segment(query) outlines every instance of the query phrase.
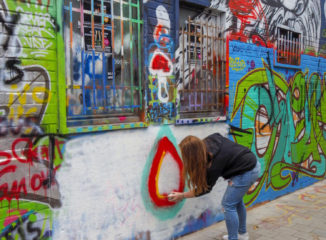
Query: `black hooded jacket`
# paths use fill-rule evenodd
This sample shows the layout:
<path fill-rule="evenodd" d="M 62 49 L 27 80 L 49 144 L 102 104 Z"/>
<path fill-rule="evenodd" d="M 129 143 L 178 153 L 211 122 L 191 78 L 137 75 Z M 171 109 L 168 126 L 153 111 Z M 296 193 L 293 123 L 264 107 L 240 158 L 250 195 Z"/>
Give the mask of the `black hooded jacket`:
<path fill-rule="evenodd" d="M 210 135 L 203 140 L 207 148 L 208 156 L 207 158 L 209 167 L 207 169 L 207 173 L 206 177 L 209 190 L 196 196 L 200 196 L 207 193 L 211 191 L 217 180 L 221 176 L 225 179 L 229 179 L 234 176 L 239 175 L 247 171 L 252 170 L 256 166 L 257 160 L 254 154 L 247 148 L 224 137 L 218 133 L 213 133 L 215 134 Z"/>

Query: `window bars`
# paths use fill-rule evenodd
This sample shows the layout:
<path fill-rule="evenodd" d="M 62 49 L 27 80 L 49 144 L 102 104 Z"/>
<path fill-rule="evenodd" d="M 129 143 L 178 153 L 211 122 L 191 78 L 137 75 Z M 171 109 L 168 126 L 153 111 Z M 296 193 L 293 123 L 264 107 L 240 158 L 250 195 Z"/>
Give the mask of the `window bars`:
<path fill-rule="evenodd" d="M 224 30 L 222 18 L 222 14 L 215 14 L 204 17 L 202 16 L 193 20 L 189 17 L 181 31 L 181 50 L 182 48 L 181 59 L 180 80 L 182 83 L 181 89 L 179 86 L 180 102 L 180 113 L 181 117 L 204 117 L 223 115 L 225 82 L 226 60 L 225 46 L 226 42 L 224 35 Z"/>
<path fill-rule="evenodd" d="M 281 28 L 279 26 L 278 30 L 277 49 L 277 61 L 278 63 L 294 65 L 300 65 L 301 57 L 301 34 L 287 29 Z"/>
<path fill-rule="evenodd" d="M 66 51 L 67 61 L 66 68 L 68 73 L 66 90 L 67 96 L 67 110 L 68 120 L 103 118 L 122 116 L 137 116 L 142 108 L 141 61 L 141 40 L 142 24 L 140 12 L 140 0 L 93 0 L 69 1 L 65 0 L 65 16 L 66 36 Z"/>

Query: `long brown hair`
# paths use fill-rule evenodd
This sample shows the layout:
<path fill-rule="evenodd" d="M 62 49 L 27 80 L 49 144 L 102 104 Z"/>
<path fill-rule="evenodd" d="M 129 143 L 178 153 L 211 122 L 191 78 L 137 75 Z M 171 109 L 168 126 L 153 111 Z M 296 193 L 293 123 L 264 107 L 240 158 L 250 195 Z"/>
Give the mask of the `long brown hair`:
<path fill-rule="evenodd" d="M 183 170 L 183 176 L 188 185 L 189 189 L 194 189 L 196 195 L 206 191 L 208 187 L 206 179 L 207 159 L 207 152 L 205 143 L 197 137 L 193 136 L 187 136 L 180 142 L 179 146 L 181 150 L 181 153 L 184 165 Z"/>

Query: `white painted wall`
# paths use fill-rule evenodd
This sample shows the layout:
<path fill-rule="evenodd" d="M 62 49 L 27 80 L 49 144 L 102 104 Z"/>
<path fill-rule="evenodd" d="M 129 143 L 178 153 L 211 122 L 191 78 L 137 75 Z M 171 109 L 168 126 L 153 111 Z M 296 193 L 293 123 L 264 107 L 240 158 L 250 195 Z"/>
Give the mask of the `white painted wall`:
<path fill-rule="evenodd" d="M 191 217 L 198 218 L 205 210 L 210 209 L 213 213 L 221 214 L 221 199 L 227 184 L 221 178 L 211 193 L 201 197 L 185 200 L 176 216 L 166 220 L 161 220 L 149 211 L 141 195 L 142 183 L 142 177 L 145 165 L 156 139 L 160 131 L 171 131 L 178 143 L 186 136 L 191 134 L 203 138 L 211 133 L 218 132 L 225 136 L 228 131 L 228 125 L 224 123 L 186 126 L 152 126 L 146 129 L 114 131 L 99 135 L 81 137 L 70 141 L 66 145 L 65 158 L 64 164 L 57 174 L 57 179 L 60 184 L 60 189 L 63 206 L 57 210 L 54 222 L 54 239 L 123 239 L 130 238 L 140 232 L 150 232 L 151 239 L 159 240 L 168 239 L 175 233 L 180 232 L 186 225 L 186 220 Z M 175 164 L 167 157 L 161 168 L 159 182 L 159 188 L 171 189 L 178 180 L 178 177 Z"/>

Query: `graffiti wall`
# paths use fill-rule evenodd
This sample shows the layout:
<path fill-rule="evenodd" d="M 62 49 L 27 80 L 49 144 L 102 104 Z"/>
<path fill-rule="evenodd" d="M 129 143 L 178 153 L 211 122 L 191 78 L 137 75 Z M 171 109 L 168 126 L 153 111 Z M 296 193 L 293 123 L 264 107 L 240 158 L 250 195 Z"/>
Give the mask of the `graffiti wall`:
<path fill-rule="evenodd" d="M 233 140 L 250 148 L 263 167 L 258 180 L 244 197 L 247 206 L 269 201 L 325 178 L 326 170 L 326 122 L 325 79 L 326 73 L 325 46 L 325 27 L 326 5 L 324 0 L 253 0 L 249 1 L 221 0 L 142 0 L 75 0 L 0 0 L 0 239 L 117 239 L 158 240 L 171 239 L 203 228 L 223 219 L 220 202 L 227 183 L 220 178 L 210 194 L 176 203 L 168 201 L 167 196 L 173 190 L 184 191 L 188 188 L 182 177 L 183 165 L 178 144 L 188 134 L 203 138 L 215 131 Z"/>
<path fill-rule="evenodd" d="M 246 44 L 234 41 L 230 46 L 230 62 L 233 56 L 241 56 L 241 61 L 247 66 L 243 69 L 233 68 L 229 70 L 235 72 L 234 76 L 239 76 L 234 79 L 230 78 L 230 89 L 235 90 L 230 93 L 235 100 L 232 105 L 232 111 L 230 111 L 230 125 L 240 127 L 230 131 L 234 136 L 234 140 L 248 147 L 256 154 L 263 166 L 264 172 L 262 172 L 259 180 L 245 198 L 249 205 L 259 196 L 261 200 L 271 199 L 297 188 L 310 184 L 317 179 L 325 178 L 325 160 L 324 113 L 325 109 L 324 102 L 324 71 L 326 63 L 324 59 L 304 55 L 302 59 L 305 67 L 302 71 L 278 68 L 273 66 L 271 57 L 273 53 L 273 49 L 268 49 L 251 44 Z M 256 58 L 259 51 L 260 58 Z"/>
<path fill-rule="evenodd" d="M 216 8 L 226 12 L 227 14 L 227 21 L 226 26 L 230 34 L 230 39 L 235 40 L 239 40 L 243 42 L 250 42 L 264 46 L 272 47 L 277 39 L 278 33 L 277 26 L 281 24 L 293 28 L 302 32 L 305 37 L 303 40 L 304 42 L 304 49 L 308 52 L 318 53 L 319 49 L 319 40 L 321 36 L 321 27 L 322 15 L 324 15 L 324 1 L 316 0 L 309 1 L 307 0 L 292 0 L 288 1 L 270 0 L 261 0 L 243 1 L 231 0 L 227 1 L 223 0 L 213 0 L 211 3 L 211 8 Z"/>
<path fill-rule="evenodd" d="M 148 121 L 152 123 L 174 123 L 176 112 L 176 82 L 173 70 L 174 54 L 175 48 L 174 44 L 175 40 L 175 26 L 173 25 L 175 17 L 175 1 L 168 1 L 164 4 L 154 1 L 150 1 L 145 5 L 144 12 L 146 14 L 147 20 L 144 30 L 145 46 L 145 55 L 146 77 L 148 87 L 146 97 L 148 103 L 147 116 Z"/>
<path fill-rule="evenodd" d="M 60 192 L 62 196 L 62 206 L 58 211 L 58 217 L 54 223 L 54 239 L 84 239 L 88 237 L 104 239 L 168 239 L 186 232 L 197 230 L 214 222 L 222 217 L 221 206 L 215 203 L 221 201 L 222 193 L 226 186 L 226 182 L 221 180 L 218 187 L 209 195 L 196 199 L 174 203 L 167 200 L 167 194 L 172 190 L 180 190 L 186 188 L 181 178 L 182 165 L 177 144 L 187 133 L 189 129 L 193 134 L 203 137 L 213 131 L 218 131 L 225 135 L 227 127 L 224 123 L 217 125 L 174 127 L 166 126 L 149 128 L 145 130 L 129 130 L 117 132 L 112 132 L 95 136 L 78 138 L 68 142 L 66 146 L 65 160 L 57 176 L 59 182 L 69 182 L 69 184 L 60 184 Z"/>
<path fill-rule="evenodd" d="M 0 6 L 0 102 L 0 239 L 49 239 L 52 235 L 52 213 L 51 209 L 59 207 L 61 203 L 58 183 L 55 179 L 55 174 L 63 159 L 62 152 L 63 139 L 53 134 L 57 121 L 56 117 L 57 95 L 53 84 L 56 80 L 57 71 L 56 44 L 56 33 L 58 29 L 55 19 L 56 15 L 55 1 L 33 1 L 33 2 L 2 0 Z"/>

